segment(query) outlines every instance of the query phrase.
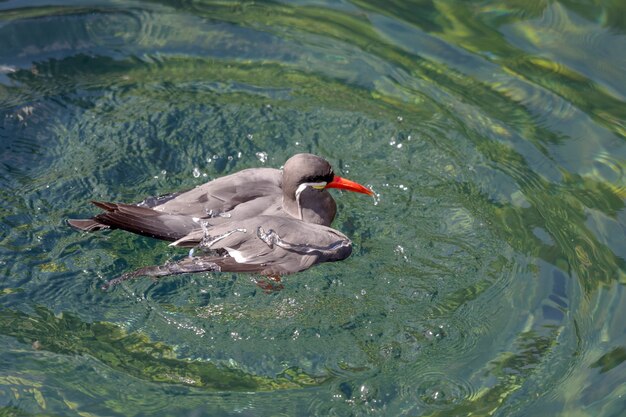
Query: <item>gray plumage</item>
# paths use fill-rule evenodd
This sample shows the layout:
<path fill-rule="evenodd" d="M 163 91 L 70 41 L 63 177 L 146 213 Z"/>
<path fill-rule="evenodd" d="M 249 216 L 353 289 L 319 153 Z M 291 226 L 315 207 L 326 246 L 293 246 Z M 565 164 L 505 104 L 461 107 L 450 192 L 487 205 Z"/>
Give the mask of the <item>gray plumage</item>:
<path fill-rule="evenodd" d="M 342 260 L 351 254 L 351 242 L 345 235 L 329 227 L 336 214 L 336 203 L 326 188 L 335 187 L 370 194 L 369 189 L 335 176 L 329 163 L 322 158 L 309 154 L 298 154 L 289 159 L 282 170 L 267 168 L 248 169 L 214 180 L 188 191 L 155 198 L 149 198 L 137 204 L 92 202 L 104 211 L 91 219 L 79 219 L 67 220 L 71 226 L 84 231 L 95 231 L 108 228 L 119 229 L 171 242 L 172 246 L 198 247 L 200 254 L 168 265 L 142 268 L 111 281 L 107 286 L 141 275 L 157 277 L 182 273 L 209 271 L 260 273 L 275 276 L 302 271 L 318 263 Z"/>

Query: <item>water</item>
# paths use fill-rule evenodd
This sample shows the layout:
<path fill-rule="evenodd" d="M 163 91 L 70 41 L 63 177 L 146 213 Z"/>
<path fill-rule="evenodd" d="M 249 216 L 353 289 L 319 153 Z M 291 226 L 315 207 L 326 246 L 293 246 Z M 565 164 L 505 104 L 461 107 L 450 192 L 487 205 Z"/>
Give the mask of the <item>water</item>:
<path fill-rule="evenodd" d="M 625 406 L 626 338 L 622 324 L 625 313 L 626 138 L 626 2 L 510 1 L 465 2 L 351 1 L 234 2 L 18 0 L 0 3 L 0 341 L 0 415 L 128 416 L 331 415 L 430 416 L 475 415 L 520 416 L 619 416 Z M 67 227 L 64 219 L 95 214 L 88 200 L 133 201 L 190 187 L 243 168 L 263 166 L 279 167 L 296 152 L 313 152 L 329 159 L 338 173 L 374 188 L 377 198 L 334 191 L 340 212 L 334 226 L 354 240 L 351 258 L 284 278 L 283 289 L 267 294 L 247 275 L 203 274 L 129 281 L 106 293 L 99 289 L 104 281 L 130 270 L 185 257 L 186 252 L 143 237 L 121 233 L 81 234 Z"/>

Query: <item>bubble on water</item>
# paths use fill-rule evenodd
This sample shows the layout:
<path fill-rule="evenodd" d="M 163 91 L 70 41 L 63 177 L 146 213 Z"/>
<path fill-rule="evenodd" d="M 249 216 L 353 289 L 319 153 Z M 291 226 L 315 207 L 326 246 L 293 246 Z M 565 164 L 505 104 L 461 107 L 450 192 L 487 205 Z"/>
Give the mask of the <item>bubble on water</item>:
<path fill-rule="evenodd" d="M 443 325 L 439 325 L 434 328 L 429 328 L 425 329 L 423 333 L 427 340 L 432 341 L 438 340 L 442 339 L 446 337 L 446 333 Z"/>
<path fill-rule="evenodd" d="M 260 161 L 261 163 L 265 163 L 267 161 L 268 157 L 268 156 L 267 152 L 258 152 L 257 151 L 256 156 Z"/>
<path fill-rule="evenodd" d="M 403 246 L 399 245 L 397 245 L 394 250 L 395 255 L 401 257 L 404 261 L 408 261 L 408 258 L 406 254 L 405 255 L 405 250 Z"/>
<path fill-rule="evenodd" d="M 194 167 L 192 174 L 194 178 L 198 178 L 201 174 L 200 170 L 198 169 L 200 168 Z"/>
<path fill-rule="evenodd" d="M 420 381 L 417 386 L 417 390 L 412 384 L 409 386 L 404 386 L 400 388 L 400 396 L 409 400 L 417 399 L 422 405 L 430 409 L 449 409 L 465 401 L 470 400 L 476 396 L 476 388 L 468 381 L 460 378 L 449 376 L 438 372 L 436 373 L 427 373 L 419 376 Z"/>

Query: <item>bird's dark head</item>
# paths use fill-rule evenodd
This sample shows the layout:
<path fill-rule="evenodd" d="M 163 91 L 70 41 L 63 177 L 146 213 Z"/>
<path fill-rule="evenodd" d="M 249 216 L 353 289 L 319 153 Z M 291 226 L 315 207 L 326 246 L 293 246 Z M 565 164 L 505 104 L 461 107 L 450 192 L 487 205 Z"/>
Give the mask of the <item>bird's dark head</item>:
<path fill-rule="evenodd" d="M 325 159 L 311 154 L 296 154 L 285 163 L 283 170 L 283 207 L 286 212 L 299 219 L 319 224 L 330 225 L 335 215 L 336 205 L 331 195 L 324 190 L 328 188 L 339 188 L 371 195 L 372 191 L 357 183 L 335 175 L 331 166 Z"/>
<path fill-rule="evenodd" d="M 336 188 L 345 189 L 350 191 L 373 195 L 373 192 L 367 188 L 357 183 L 335 175 L 331 166 L 325 159 L 315 155 L 302 153 L 294 155 L 285 164 L 283 170 L 283 188 L 286 193 L 295 196 L 299 194 L 306 188 L 313 188 L 321 191 L 327 188 Z"/>
<path fill-rule="evenodd" d="M 300 191 L 307 187 L 319 190 L 325 189 L 327 185 L 333 181 L 334 177 L 334 173 L 330 164 L 324 159 L 315 155 L 302 153 L 292 156 L 285 164 L 283 170 L 283 189 L 288 193 L 295 196 Z"/>

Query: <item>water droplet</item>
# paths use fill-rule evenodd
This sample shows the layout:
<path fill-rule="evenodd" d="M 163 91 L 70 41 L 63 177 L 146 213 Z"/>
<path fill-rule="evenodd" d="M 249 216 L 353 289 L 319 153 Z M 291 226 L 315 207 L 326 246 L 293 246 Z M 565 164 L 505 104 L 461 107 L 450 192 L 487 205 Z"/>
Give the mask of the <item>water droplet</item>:
<path fill-rule="evenodd" d="M 374 192 L 374 196 L 373 194 L 374 200 L 374 205 L 376 206 L 380 203 L 381 199 L 381 197 L 380 193 L 375 192 L 373 188 L 368 183 L 368 188 Z"/>

